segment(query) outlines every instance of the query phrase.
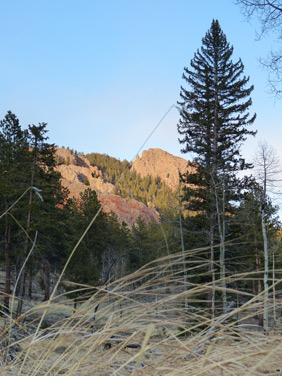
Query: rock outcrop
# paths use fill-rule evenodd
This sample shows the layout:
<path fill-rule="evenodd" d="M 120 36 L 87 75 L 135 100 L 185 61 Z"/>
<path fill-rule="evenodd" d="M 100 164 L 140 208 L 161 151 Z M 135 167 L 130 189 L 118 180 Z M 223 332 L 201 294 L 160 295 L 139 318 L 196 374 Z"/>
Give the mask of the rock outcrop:
<path fill-rule="evenodd" d="M 72 197 L 79 198 L 81 192 L 88 188 L 96 191 L 99 199 L 104 205 L 103 210 L 108 213 L 113 212 L 118 216 L 120 222 L 125 222 L 130 227 L 134 224 L 140 215 L 147 223 L 152 220 L 159 221 L 157 214 L 141 202 L 133 199 L 126 199 L 112 193 L 114 191 L 114 187 L 111 183 L 104 181 L 101 173 L 97 167 L 91 166 L 89 161 L 85 156 L 81 155 L 73 154 L 70 150 L 62 148 L 58 148 L 56 153 L 59 164 L 56 169 L 61 173 L 62 179 L 62 185 L 69 189 L 70 193 L 69 196 Z"/>
<path fill-rule="evenodd" d="M 108 213 L 113 212 L 117 214 L 120 221 L 126 223 L 130 226 L 137 221 L 139 216 L 143 218 L 145 222 L 149 222 L 153 220 L 159 223 L 159 219 L 156 213 L 145 205 L 145 204 L 134 199 L 124 198 L 114 194 L 110 195 L 106 194 L 98 194 L 98 198 L 104 205 L 104 211 Z"/>
<path fill-rule="evenodd" d="M 152 148 L 142 152 L 141 159 L 138 155 L 132 165 L 132 168 L 142 177 L 149 175 L 156 177 L 160 177 L 173 191 L 177 188 L 179 184 L 179 173 L 185 173 L 188 169 L 187 165 L 187 161 L 183 158 L 175 156 L 167 152 L 157 148 Z"/>
<path fill-rule="evenodd" d="M 70 197 L 74 197 L 78 198 L 81 192 L 83 192 L 86 188 L 90 188 L 98 193 L 101 192 L 110 192 L 114 189 L 113 185 L 103 180 L 100 172 L 97 167 L 90 166 L 90 163 L 86 157 L 82 155 L 72 154 L 68 149 L 58 148 L 56 152 L 57 157 L 59 162 L 63 163 L 58 165 L 57 170 L 61 173 L 62 177 L 62 184 L 69 189 L 70 193 Z"/>

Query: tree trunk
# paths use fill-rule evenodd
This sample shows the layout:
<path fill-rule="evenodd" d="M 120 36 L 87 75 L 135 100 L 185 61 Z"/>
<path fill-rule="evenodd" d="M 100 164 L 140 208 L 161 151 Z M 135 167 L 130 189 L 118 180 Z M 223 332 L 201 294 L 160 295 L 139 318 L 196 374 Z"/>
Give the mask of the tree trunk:
<path fill-rule="evenodd" d="M 262 229 L 264 244 L 264 300 L 263 321 L 263 327 L 266 332 L 269 328 L 268 305 L 269 295 L 268 286 L 269 288 L 268 281 L 269 265 L 268 244 L 267 234 L 266 230 L 265 215 L 264 209 L 262 209 L 261 217 L 262 221 Z"/>
<path fill-rule="evenodd" d="M 11 268 L 10 251 L 11 233 L 11 229 L 10 225 L 6 224 L 5 229 L 5 236 L 4 234 L 5 242 L 5 278 L 4 299 L 4 305 L 5 309 L 9 314 L 9 302 L 11 290 Z"/>
<path fill-rule="evenodd" d="M 222 191 L 222 207 L 220 211 L 220 205 L 218 191 L 215 181 L 213 181 L 214 189 L 215 194 L 216 208 L 218 223 L 218 227 L 220 242 L 220 276 L 222 291 L 223 311 L 225 311 L 227 307 L 226 281 L 225 262 L 225 255 L 226 251 L 225 244 L 226 224 L 225 213 L 225 189 L 224 178 L 223 176 Z"/>
<path fill-rule="evenodd" d="M 276 295 L 275 278 L 275 254 L 273 251 L 273 270 L 272 274 L 273 292 L 273 316 L 274 324 L 275 324 L 277 320 L 276 307 Z"/>
<path fill-rule="evenodd" d="M 213 289 L 209 290 L 208 296 L 208 300 L 211 313 L 214 318 L 215 312 L 215 279 L 214 260 L 214 232 L 212 222 L 213 224 L 213 220 L 211 218 L 210 242 L 210 257 L 208 266 L 208 270 L 211 275 L 212 281 L 212 288 Z"/>
<path fill-rule="evenodd" d="M 25 290 L 26 274 L 25 268 L 24 266 L 21 277 L 19 281 L 20 282 L 18 299 L 18 303 L 17 307 L 16 314 L 17 317 L 21 315 L 22 311 L 23 303 L 23 299 L 25 294 Z"/>
<path fill-rule="evenodd" d="M 218 98 L 218 63 L 216 55 L 214 64 L 215 68 L 214 87 L 215 88 L 214 111 L 214 122 L 212 132 L 213 132 L 212 137 L 212 157 L 211 180 L 211 189 L 216 190 L 214 178 L 218 175 L 218 161 L 217 157 L 218 141 L 218 107 L 219 103 Z M 214 233 L 216 218 L 216 210 L 210 214 L 210 227 L 211 225 L 210 234 L 210 264 L 212 276 L 212 285 L 213 285 L 211 297 L 211 313 L 214 318 L 215 312 L 215 281 L 214 258 L 215 260 L 214 253 Z"/>
<path fill-rule="evenodd" d="M 30 264 L 28 270 L 28 277 L 29 275 L 28 284 L 28 295 L 29 299 L 32 299 L 32 287 L 33 271 L 33 266 L 34 265 Z"/>
<path fill-rule="evenodd" d="M 44 297 L 44 301 L 46 301 L 50 299 L 50 279 L 49 266 L 47 261 L 45 260 L 43 260 L 41 265 L 41 269 L 43 277 L 44 283 L 44 289 L 45 293 Z"/>
<path fill-rule="evenodd" d="M 256 247 L 256 270 L 259 274 L 260 263 L 261 265 L 261 260 L 258 253 L 258 249 Z M 257 282 L 257 294 L 260 295 L 262 291 L 262 285 L 260 277 Z M 260 309 L 258 313 L 259 326 L 263 327 L 263 314 Z"/>
<path fill-rule="evenodd" d="M 180 184 L 179 187 L 179 213 L 180 229 L 181 245 L 182 249 L 183 263 L 184 283 L 184 291 L 186 292 L 188 289 L 188 282 L 187 267 L 185 255 L 185 249 L 183 232 L 182 219 L 181 196 L 180 198 Z M 186 294 L 185 295 L 185 312 L 188 312 L 188 298 Z"/>
<path fill-rule="evenodd" d="M 17 316 L 21 316 L 20 315 L 22 311 L 22 306 L 25 293 L 25 286 L 27 271 L 27 265 L 25 262 L 22 272 L 22 276 L 20 280 L 19 295 L 19 297 L 17 309 Z M 29 237 L 29 231 L 31 219 L 31 209 L 33 194 L 33 190 L 31 187 L 30 191 L 28 207 L 27 219 L 26 228 L 26 237 L 24 251 L 25 259 L 26 259 L 28 255 Z M 31 177 L 30 186 L 33 187 L 34 183 L 36 157 L 34 157 L 34 158 L 31 171 Z"/>

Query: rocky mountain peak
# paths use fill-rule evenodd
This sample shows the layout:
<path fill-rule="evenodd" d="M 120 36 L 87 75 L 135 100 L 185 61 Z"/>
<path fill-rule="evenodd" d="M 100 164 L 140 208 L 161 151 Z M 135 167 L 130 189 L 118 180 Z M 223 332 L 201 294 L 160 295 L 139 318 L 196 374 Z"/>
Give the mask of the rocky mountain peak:
<path fill-rule="evenodd" d="M 134 199 L 123 198 L 113 193 L 115 188 L 114 185 L 104 180 L 101 171 L 95 166 L 91 166 L 90 162 L 84 155 L 72 153 L 69 149 L 61 148 L 57 148 L 56 153 L 57 159 L 59 163 L 56 169 L 61 173 L 62 179 L 62 185 L 69 189 L 69 197 L 79 198 L 81 192 L 88 188 L 96 191 L 99 199 L 104 205 L 103 210 L 108 213 L 113 212 L 118 216 L 120 222 L 125 222 L 130 228 L 136 221 L 140 215 L 147 223 L 152 220 L 159 221 L 158 217 L 155 211 L 149 208 L 144 204 Z"/>
<path fill-rule="evenodd" d="M 141 157 L 137 156 L 135 160 L 132 165 L 132 169 L 134 169 L 141 177 L 145 177 L 146 175 L 150 175 L 154 177 L 160 177 L 173 191 L 177 188 L 179 184 L 179 172 L 182 173 L 186 172 L 188 169 L 187 165 L 187 161 L 183 158 L 175 156 L 161 149 L 156 148 L 152 148 L 147 150 L 143 151 Z"/>

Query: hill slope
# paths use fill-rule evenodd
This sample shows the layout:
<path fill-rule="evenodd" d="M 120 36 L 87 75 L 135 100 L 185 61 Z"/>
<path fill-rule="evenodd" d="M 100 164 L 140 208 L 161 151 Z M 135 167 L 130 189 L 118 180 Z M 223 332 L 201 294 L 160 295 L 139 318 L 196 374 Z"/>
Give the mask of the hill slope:
<path fill-rule="evenodd" d="M 79 198 L 81 192 L 88 188 L 96 191 L 99 199 L 104 205 L 103 211 L 110 213 L 112 210 L 118 217 L 120 222 L 124 222 L 131 227 L 137 220 L 140 215 L 146 222 L 153 220 L 160 221 L 155 211 L 147 207 L 145 204 L 134 199 L 124 198 L 114 193 L 115 189 L 114 185 L 104 179 L 102 171 L 97 167 L 91 165 L 87 157 L 80 154 L 78 155 L 67 149 L 62 148 L 58 148 L 56 153 L 59 164 L 57 170 L 62 174 L 62 183 L 70 192 L 70 197 Z"/>
<path fill-rule="evenodd" d="M 126 161 L 122 161 L 104 154 L 93 153 L 86 155 L 73 153 L 73 151 L 63 148 L 58 148 L 56 153 L 59 164 L 58 169 L 62 176 L 62 184 L 70 190 L 70 197 L 74 197 L 78 198 L 81 192 L 88 188 L 95 190 L 100 200 L 104 205 L 104 211 L 108 212 L 112 211 L 117 214 L 119 220 L 127 223 L 131 227 L 140 215 L 147 222 L 151 220 L 159 221 L 159 216 L 167 210 L 174 210 L 178 204 L 178 199 L 174 193 L 179 184 L 179 172 L 184 173 L 187 169 L 187 161 L 160 149 L 150 149 L 143 152 L 141 157 L 137 156 L 135 161 L 131 164 Z"/>

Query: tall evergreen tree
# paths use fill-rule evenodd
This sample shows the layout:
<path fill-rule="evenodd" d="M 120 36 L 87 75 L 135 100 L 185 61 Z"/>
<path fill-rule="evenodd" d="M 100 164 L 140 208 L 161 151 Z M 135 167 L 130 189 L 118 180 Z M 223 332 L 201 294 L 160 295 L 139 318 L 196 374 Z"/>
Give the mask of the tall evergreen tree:
<path fill-rule="evenodd" d="M 9 296 L 11 292 L 11 267 L 18 272 L 24 267 L 15 293 L 22 298 L 24 296 L 26 275 L 28 271 L 30 276 L 30 286 L 33 279 L 32 264 L 24 262 L 31 246 L 30 239 L 34 238 L 36 230 L 38 234 L 33 260 L 39 261 L 46 266 L 41 269 L 46 271 L 46 277 L 48 273 L 48 262 L 58 260 L 58 255 L 63 242 L 63 233 L 59 227 L 62 221 L 63 204 L 66 197 L 60 182 L 60 174 L 55 171 L 56 162 L 54 145 L 46 143 L 46 123 L 29 126 L 29 130 L 22 130 L 19 121 L 15 115 L 9 111 L 5 117 L 0 123 L 0 212 L 1 216 L 0 227 L 0 245 L 4 248 L 6 278 L 4 296 L 4 306 L 9 310 Z M 44 203 L 33 193 L 37 188 L 41 189 L 44 197 Z M 17 310 L 19 314 L 22 309 L 22 299 L 20 298 Z M 48 299 L 48 286 L 46 282 L 45 297 Z M 38 265 L 34 264 L 34 268 Z"/>
<path fill-rule="evenodd" d="M 63 203 L 66 198 L 65 192 L 60 183 L 60 175 L 56 170 L 55 145 L 48 142 L 46 123 L 39 123 L 39 125 L 28 125 L 29 157 L 28 167 L 26 170 L 26 176 L 30 187 L 35 186 L 41 190 L 45 202 L 41 202 L 38 197 L 34 197 L 34 193 L 32 189 L 30 191 L 27 204 L 23 211 L 26 215 L 24 224 L 26 232 L 25 240 L 22 254 L 24 259 L 27 257 L 30 247 L 30 238 L 34 238 L 35 231 L 38 231 L 37 250 L 40 250 L 40 257 L 43 271 L 45 271 L 44 279 L 45 283 L 45 299 L 49 300 L 48 266 L 48 262 L 52 261 L 54 263 L 60 244 L 56 244 L 59 240 L 58 232 Z M 20 298 L 18 302 L 17 315 L 21 313 L 27 274 L 29 274 L 29 286 L 28 293 L 31 298 L 31 292 L 33 269 L 34 266 L 29 262 L 24 268 L 17 293 Z M 36 258 L 38 261 L 38 252 Z"/>
<path fill-rule="evenodd" d="M 179 141 L 184 145 L 182 153 L 191 153 L 192 159 L 190 166 L 194 169 L 194 173 L 184 175 L 183 180 L 189 184 L 186 190 L 186 199 L 188 203 L 188 209 L 193 211 L 202 216 L 207 225 L 207 235 L 210 245 L 210 270 L 213 271 L 214 259 L 214 243 L 219 240 L 221 244 L 220 253 L 220 263 L 221 279 L 225 279 L 225 248 L 224 244 L 226 233 L 226 212 L 232 211 L 231 202 L 237 201 L 240 182 L 236 172 L 252 167 L 241 156 L 240 148 L 247 135 L 255 135 L 255 131 L 250 131 L 246 128 L 254 122 L 256 115 L 250 116 L 248 111 L 252 103 L 250 96 L 254 86 L 248 86 L 249 77 L 243 76 L 244 66 L 240 59 L 236 62 L 232 61 L 233 48 L 228 42 L 217 20 L 213 20 L 211 27 L 202 40 L 202 47 L 195 54 L 191 62 L 191 68 L 184 68 L 183 78 L 188 85 L 188 90 L 181 86 L 180 117 L 178 125 L 178 131 L 182 137 Z"/>
<path fill-rule="evenodd" d="M 1 221 L 1 232 L 3 231 L 4 235 L 3 239 L 5 259 L 5 268 L 6 276 L 4 294 L 4 304 L 7 310 L 9 309 L 9 297 L 11 290 L 11 253 L 14 243 L 15 224 L 11 214 L 14 215 L 18 208 L 13 208 L 12 212 L 7 211 L 15 201 L 24 191 L 27 187 L 25 172 L 28 158 L 28 150 L 27 133 L 22 130 L 18 118 L 9 110 L 5 117 L 0 123 L 0 213 L 6 212 L 4 217 L 4 225 Z"/>
<path fill-rule="evenodd" d="M 102 211 L 98 216 L 93 225 L 89 230 L 76 251 L 71 260 L 66 273 L 68 278 L 74 282 L 95 285 L 101 283 L 101 276 L 102 254 L 107 245 L 108 238 L 107 229 L 107 215 Z M 69 212 L 67 236 L 68 240 L 68 247 L 66 257 L 68 257 L 78 240 L 82 230 L 86 228 L 95 214 L 96 214 L 101 205 L 98 199 L 96 192 L 90 189 L 86 189 L 83 193 L 80 194 L 80 199 L 69 199 L 66 208 Z"/>

